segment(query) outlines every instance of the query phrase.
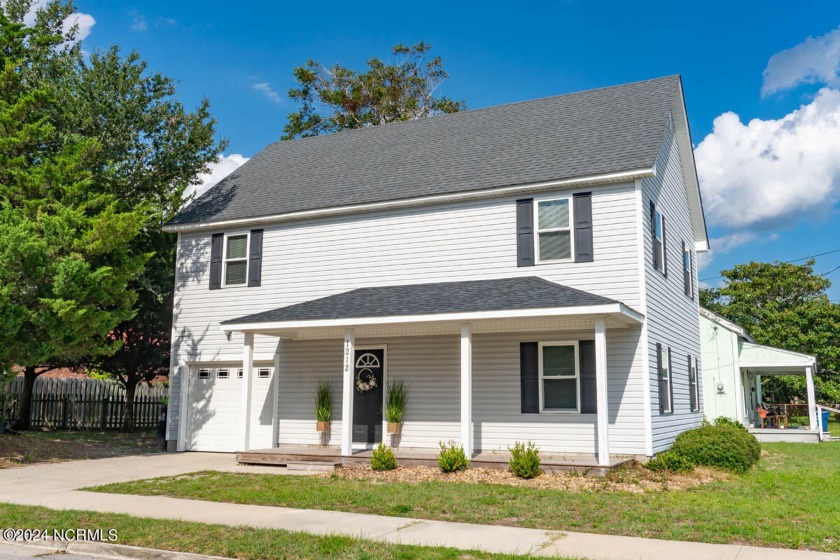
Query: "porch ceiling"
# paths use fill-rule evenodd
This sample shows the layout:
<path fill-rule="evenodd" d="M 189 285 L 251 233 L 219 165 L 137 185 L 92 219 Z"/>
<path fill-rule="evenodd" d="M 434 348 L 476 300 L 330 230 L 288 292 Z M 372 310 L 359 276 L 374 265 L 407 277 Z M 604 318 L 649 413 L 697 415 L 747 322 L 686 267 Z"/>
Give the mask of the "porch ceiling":
<path fill-rule="evenodd" d="M 350 327 L 358 337 L 431 335 L 456 334 L 465 322 L 470 323 L 474 333 L 553 330 L 592 330 L 597 317 L 604 317 L 609 328 L 624 327 L 643 322 L 644 316 L 620 302 L 560 285 L 535 277 L 508 279 L 365 288 L 223 322 L 222 331 L 251 332 L 288 338 L 339 338 Z"/>
<path fill-rule="evenodd" d="M 817 359 L 813 356 L 767 346 L 744 342 L 741 347 L 739 355 L 739 364 L 742 370 L 747 370 L 764 376 L 779 375 L 805 375 L 807 368 L 815 368 Z"/>

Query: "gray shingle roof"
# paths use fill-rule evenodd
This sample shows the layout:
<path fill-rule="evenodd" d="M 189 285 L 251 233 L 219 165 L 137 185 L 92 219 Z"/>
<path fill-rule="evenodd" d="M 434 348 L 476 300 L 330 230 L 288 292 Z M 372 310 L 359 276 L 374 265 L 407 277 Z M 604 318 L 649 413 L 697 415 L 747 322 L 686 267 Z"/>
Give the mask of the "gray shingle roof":
<path fill-rule="evenodd" d="M 652 168 L 663 137 L 668 115 L 678 91 L 680 77 L 672 76 L 641 82 L 446 115 L 271 144 L 174 217 L 170 224 L 210 222 L 286 214 L 293 212 L 479 190 L 633 170 Z"/>
<path fill-rule="evenodd" d="M 451 313 L 588 306 L 618 303 L 614 300 L 550 282 L 538 277 L 520 277 L 504 279 L 435 283 L 397 286 L 362 288 L 298 304 L 224 321 L 221 325 L 251 323 L 299 321 L 421 315 Z"/>

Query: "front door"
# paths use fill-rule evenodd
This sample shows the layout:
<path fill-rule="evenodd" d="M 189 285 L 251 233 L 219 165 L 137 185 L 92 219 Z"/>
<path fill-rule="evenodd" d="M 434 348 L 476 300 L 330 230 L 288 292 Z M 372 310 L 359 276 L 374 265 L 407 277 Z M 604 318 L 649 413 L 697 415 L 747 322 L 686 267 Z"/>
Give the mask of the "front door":
<path fill-rule="evenodd" d="M 383 417 L 382 413 L 384 384 L 384 350 L 380 349 L 364 350 L 356 350 L 354 376 L 353 431 L 353 443 L 373 444 L 382 440 L 382 431 Z"/>

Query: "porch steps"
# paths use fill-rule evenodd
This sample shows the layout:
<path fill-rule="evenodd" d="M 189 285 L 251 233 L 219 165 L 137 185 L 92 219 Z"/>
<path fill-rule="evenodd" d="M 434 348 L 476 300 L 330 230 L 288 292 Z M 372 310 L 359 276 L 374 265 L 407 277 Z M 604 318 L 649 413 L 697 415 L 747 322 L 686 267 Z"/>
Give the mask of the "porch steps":
<path fill-rule="evenodd" d="M 340 462 L 327 461 L 321 460 L 317 460 L 315 461 L 287 461 L 286 468 L 290 471 L 326 472 L 330 472 L 334 471 L 341 466 Z"/>

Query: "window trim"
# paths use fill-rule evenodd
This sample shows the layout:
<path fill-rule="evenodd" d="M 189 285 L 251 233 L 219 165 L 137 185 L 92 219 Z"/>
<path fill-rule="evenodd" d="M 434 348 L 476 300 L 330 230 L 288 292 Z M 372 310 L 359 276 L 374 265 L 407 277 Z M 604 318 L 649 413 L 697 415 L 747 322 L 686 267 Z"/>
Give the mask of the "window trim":
<path fill-rule="evenodd" d="M 271 369 L 273 368 L 267 367 L 259 367 L 261 368 L 256 368 L 257 370 L 257 374 L 256 378 L 261 379 L 267 379 L 271 377 Z M 265 375 L 262 374 L 265 373 Z"/>
<path fill-rule="evenodd" d="M 197 371 L 197 379 L 202 380 L 207 380 L 211 378 L 211 372 L 212 372 L 211 368 L 199 368 Z"/>
<path fill-rule="evenodd" d="M 533 208 L 534 260 L 535 264 L 542 264 L 574 262 L 575 252 L 574 212 L 573 195 L 545 198 L 534 198 Z M 568 258 L 543 260 L 541 257 L 540 250 L 540 235 L 543 233 L 562 232 L 569 231 L 570 237 L 570 255 Z M 546 202 L 558 201 L 563 200 L 567 201 L 568 207 L 568 226 L 563 228 L 555 228 L 541 229 L 539 223 L 539 205 Z"/>
<path fill-rule="evenodd" d="M 689 391 L 694 395 L 694 407 L 690 407 L 692 412 L 700 412 L 700 402 L 699 379 L 698 375 L 699 373 L 699 367 L 698 358 L 695 356 L 690 356 L 690 360 L 691 366 L 689 372 Z M 692 380 L 692 373 L 693 375 L 693 383 Z"/>
<path fill-rule="evenodd" d="M 237 368 L 237 379 L 243 379 L 244 377 L 244 369 L 242 368 Z"/>
<path fill-rule="evenodd" d="M 539 409 L 540 413 L 549 414 L 580 414 L 581 399 L 580 390 L 580 372 L 579 341 L 576 340 L 572 341 L 554 341 L 538 342 L 538 371 Z M 576 409 L 570 409 L 545 408 L 544 401 L 544 384 L 543 349 L 546 347 L 555 347 L 559 346 L 572 346 L 574 350 L 575 376 L 549 376 L 548 380 L 557 379 L 575 379 L 576 383 Z"/>
<path fill-rule="evenodd" d="M 658 378 L 661 388 L 661 381 L 667 381 L 668 397 L 668 407 L 662 406 L 662 415 L 674 414 L 673 391 L 673 373 L 671 370 L 671 348 L 662 344 L 660 347 L 660 355 L 658 358 L 659 367 Z M 663 370 L 668 372 L 667 378 L 662 376 Z M 662 403 L 662 393 L 660 390 L 659 398 Z"/>
<path fill-rule="evenodd" d="M 216 378 L 219 379 L 229 379 L 230 377 L 230 369 L 228 368 L 218 368 L 216 371 Z"/>
<path fill-rule="evenodd" d="M 234 232 L 228 232 L 224 234 L 222 253 L 222 269 L 221 288 L 227 288 L 248 287 L 248 283 L 250 272 L 250 265 L 249 260 L 251 240 L 250 231 L 238 231 Z M 227 264 L 230 262 L 242 262 L 245 261 L 246 269 L 245 282 L 236 284 L 228 284 L 227 279 Z M 228 239 L 231 237 L 238 237 L 245 236 L 246 240 L 246 249 L 244 258 L 228 259 L 227 255 Z"/>
<path fill-rule="evenodd" d="M 664 221 L 664 215 L 658 205 L 654 205 L 654 218 L 655 222 L 653 228 L 654 240 L 659 241 L 658 262 L 654 268 L 664 275 L 666 275 L 666 265 L 665 261 L 666 255 Z M 657 231 L 661 231 L 662 237 L 658 237 Z"/>

